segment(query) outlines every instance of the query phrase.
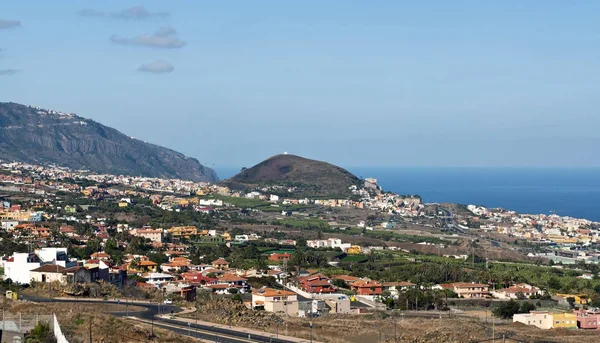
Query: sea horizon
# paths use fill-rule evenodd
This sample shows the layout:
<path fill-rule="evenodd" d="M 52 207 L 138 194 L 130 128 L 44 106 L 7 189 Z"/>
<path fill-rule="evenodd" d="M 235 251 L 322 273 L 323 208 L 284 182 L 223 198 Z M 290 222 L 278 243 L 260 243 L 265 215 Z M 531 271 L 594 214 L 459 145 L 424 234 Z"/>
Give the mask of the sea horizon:
<path fill-rule="evenodd" d="M 376 178 L 383 190 L 405 195 L 418 195 L 427 203 L 452 203 L 480 205 L 489 208 L 502 208 L 525 214 L 555 214 L 600 222 L 600 180 L 597 176 L 600 171 L 600 167 L 542 167 L 532 166 L 514 167 L 510 166 L 502 167 L 418 167 L 351 167 L 345 168 L 360 178 Z M 221 167 L 215 169 L 220 179 L 231 177 L 240 171 L 242 167 Z"/>

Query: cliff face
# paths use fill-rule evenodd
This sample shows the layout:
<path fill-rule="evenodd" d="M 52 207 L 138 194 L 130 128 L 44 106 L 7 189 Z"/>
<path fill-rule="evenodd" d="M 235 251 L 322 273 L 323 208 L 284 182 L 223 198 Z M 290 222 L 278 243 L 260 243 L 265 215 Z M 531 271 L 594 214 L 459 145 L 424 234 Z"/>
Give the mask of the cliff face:
<path fill-rule="evenodd" d="M 100 173 L 104 173 L 169 178 L 176 178 L 197 181 L 217 181 L 216 172 L 202 165 L 195 159 L 169 149 L 148 143 L 129 137 L 114 129 L 75 115 L 40 109 L 13 103 L 0 103 L 0 160 L 18 161 L 41 164 L 51 163 L 76 169 L 85 169 Z"/>
<path fill-rule="evenodd" d="M 276 155 L 248 169 L 243 170 L 233 177 L 221 183 L 233 189 L 245 190 L 269 186 L 296 187 L 295 196 L 315 196 L 326 197 L 347 196 L 351 194 L 349 187 L 353 185 L 359 185 L 361 181 L 355 176 L 343 168 L 324 162 L 308 159 L 293 155 Z"/>

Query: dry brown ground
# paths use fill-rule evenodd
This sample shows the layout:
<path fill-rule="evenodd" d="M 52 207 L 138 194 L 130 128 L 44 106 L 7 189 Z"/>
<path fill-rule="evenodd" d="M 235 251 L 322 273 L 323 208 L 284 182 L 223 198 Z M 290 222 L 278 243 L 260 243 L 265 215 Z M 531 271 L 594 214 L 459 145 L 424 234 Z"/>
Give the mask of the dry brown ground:
<path fill-rule="evenodd" d="M 482 318 L 459 317 L 438 319 L 420 318 L 395 318 L 397 342 L 424 343 L 473 343 L 491 339 L 493 330 L 491 322 L 486 320 L 485 313 L 479 313 Z M 201 303 L 198 319 L 221 324 L 257 329 L 271 333 L 285 334 L 305 339 L 310 338 L 309 318 L 281 318 L 269 313 L 248 310 L 242 304 L 223 299 L 212 299 Z M 394 319 L 390 317 L 384 319 L 376 315 L 329 315 L 313 319 L 313 340 L 326 343 L 395 343 Z M 494 328 L 495 336 L 500 343 L 503 333 L 507 339 L 506 342 L 564 342 L 583 343 L 600 342 L 600 332 L 575 330 L 544 330 L 504 321 L 498 321 Z M 190 313 L 187 317 L 194 318 L 197 313 Z M 276 321 L 280 321 L 279 327 Z"/>
<path fill-rule="evenodd" d="M 492 325 L 479 320 L 470 318 L 434 319 L 411 318 L 402 320 L 397 320 L 396 329 L 397 342 L 424 343 L 473 343 L 492 338 Z M 329 343 L 370 343 L 374 342 L 395 343 L 394 324 L 392 319 L 379 319 L 369 316 L 357 316 L 337 315 L 313 319 L 313 340 Z M 494 332 L 498 342 L 502 342 L 503 335 L 508 338 L 506 342 L 536 342 L 534 341 L 585 343 L 600 342 L 600 333 L 595 331 L 567 330 L 542 330 L 518 324 L 508 323 L 500 325 L 495 325 Z M 288 320 L 288 333 L 293 336 L 304 338 L 309 338 L 310 332 L 308 325 L 308 319 L 295 318 Z M 267 331 L 274 333 L 274 329 L 272 325 Z M 284 329 L 282 325 L 279 330 L 281 334 Z"/>
<path fill-rule="evenodd" d="M 89 343 L 90 325 L 91 321 L 93 342 L 112 343 L 146 342 L 187 343 L 198 342 L 162 329 L 154 329 L 155 337 L 151 336 L 152 329 L 147 325 L 132 321 L 111 316 L 106 312 L 117 312 L 125 309 L 122 305 L 94 303 L 34 303 L 1 299 L 0 305 L 6 314 L 18 315 L 20 313 L 23 317 L 37 315 L 47 315 L 56 314 L 64 334 L 66 335 L 70 343 Z M 140 311 L 145 309 L 137 306 L 129 306 L 129 311 Z"/>

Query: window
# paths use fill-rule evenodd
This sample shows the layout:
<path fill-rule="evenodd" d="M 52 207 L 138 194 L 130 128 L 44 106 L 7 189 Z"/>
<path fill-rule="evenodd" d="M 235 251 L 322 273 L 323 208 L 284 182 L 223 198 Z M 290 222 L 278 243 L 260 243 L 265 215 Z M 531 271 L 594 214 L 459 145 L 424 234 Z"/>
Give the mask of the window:
<path fill-rule="evenodd" d="M 556 321 L 555 324 L 560 324 L 560 321 Z"/>

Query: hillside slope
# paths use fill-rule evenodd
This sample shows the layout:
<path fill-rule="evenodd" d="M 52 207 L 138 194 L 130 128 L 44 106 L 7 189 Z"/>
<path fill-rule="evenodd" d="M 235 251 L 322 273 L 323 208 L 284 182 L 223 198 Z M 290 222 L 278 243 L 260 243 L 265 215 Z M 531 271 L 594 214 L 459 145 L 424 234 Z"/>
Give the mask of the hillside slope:
<path fill-rule="evenodd" d="M 285 154 L 274 156 L 248 169 L 243 170 L 233 177 L 222 182 L 226 186 L 238 190 L 248 190 L 256 188 L 279 186 L 286 187 L 297 187 L 292 196 L 309 196 L 330 197 L 347 196 L 351 194 L 349 187 L 360 184 L 360 179 L 344 169 L 328 163 Z"/>
<path fill-rule="evenodd" d="M 125 135 L 115 129 L 100 124 L 92 120 L 83 118 L 76 115 L 41 109 L 14 103 L 0 103 L 0 160 L 44 164 L 55 164 L 76 169 L 85 169 L 100 173 L 104 173 L 167 178 L 176 178 L 197 181 L 217 181 L 217 176 L 213 170 L 202 165 L 195 159 L 172 150 L 135 139 Z"/>

